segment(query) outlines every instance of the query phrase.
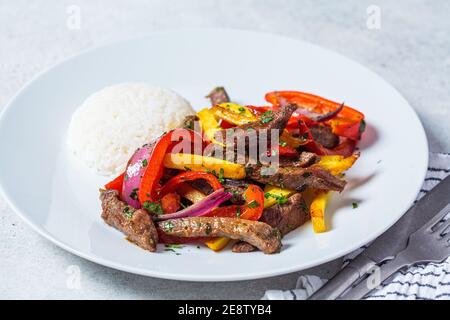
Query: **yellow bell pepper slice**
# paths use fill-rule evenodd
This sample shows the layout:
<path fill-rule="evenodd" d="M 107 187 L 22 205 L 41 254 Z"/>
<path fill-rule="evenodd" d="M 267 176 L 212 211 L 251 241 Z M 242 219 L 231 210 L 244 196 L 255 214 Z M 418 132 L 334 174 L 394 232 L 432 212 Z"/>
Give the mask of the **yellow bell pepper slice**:
<path fill-rule="evenodd" d="M 339 155 L 335 155 L 321 156 L 321 160 L 319 162 L 319 166 L 331 172 L 332 174 L 337 175 L 351 168 L 356 161 L 360 155 L 359 153 L 355 153 L 348 157 L 344 157 Z"/>
<path fill-rule="evenodd" d="M 282 197 L 287 198 L 291 196 L 291 195 L 295 193 L 295 190 L 285 189 L 270 185 L 266 185 L 264 189 L 265 196 L 264 199 L 264 208 L 266 208 L 270 207 L 274 205 L 278 202 L 277 199 Z"/>
<path fill-rule="evenodd" d="M 193 203 L 199 202 L 200 201 L 207 197 L 204 193 L 185 183 L 183 183 L 178 186 L 177 191 L 180 195 L 181 196 L 187 199 Z"/>
<path fill-rule="evenodd" d="M 206 241 L 205 244 L 211 249 L 217 252 L 223 249 L 227 246 L 231 239 L 223 237 L 219 237 L 217 238 L 213 238 Z"/>
<path fill-rule="evenodd" d="M 172 154 L 170 153 L 165 155 L 163 164 L 167 168 L 182 170 L 188 170 L 210 172 L 214 172 L 219 175 L 223 175 L 223 178 L 238 179 L 243 179 L 246 175 L 245 168 L 243 165 L 212 157 L 208 157 L 194 154 L 186 154 L 178 153 Z"/>
<path fill-rule="evenodd" d="M 205 108 L 198 112 L 197 116 L 199 119 L 201 127 L 202 130 L 208 139 L 212 142 L 217 144 L 224 145 L 215 140 L 215 133 L 220 130 L 221 130 L 221 128 L 213 113 L 209 110 Z"/>
<path fill-rule="evenodd" d="M 326 231 L 325 220 L 325 212 L 328 201 L 331 193 L 326 191 L 321 190 L 317 190 L 315 197 L 312 202 L 310 206 L 310 211 L 313 228 L 314 232 L 321 233 Z"/>
<path fill-rule="evenodd" d="M 243 106 L 233 103 L 223 103 L 210 108 L 211 111 L 216 117 L 226 121 L 229 123 L 240 126 L 257 120 L 256 116 L 251 112 L 251 110 Z"/>

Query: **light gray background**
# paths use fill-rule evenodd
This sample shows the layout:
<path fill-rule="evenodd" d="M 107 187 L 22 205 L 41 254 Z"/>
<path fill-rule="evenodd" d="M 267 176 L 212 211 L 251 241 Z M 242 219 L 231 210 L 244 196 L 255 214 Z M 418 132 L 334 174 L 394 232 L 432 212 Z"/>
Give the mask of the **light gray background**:
<path fill-rule="evenodd" d="M 427 0 L 383 1 L 379 0 L 323 1 L 230 0 L 216 1 L 207 0 L 107 1 L 70 1 L 42 0 L 36 1 L 0 0 L 0 109 L 34 75 L 64 58 L 81 50 L 113 41 L 146 34 L 153 31 L 186 27 L 229 27 L 273 32 L 314 43 L 337 51 L 369 67 L 397 87 L 419 114 L 428 135 L 431 151 L 450 152 L 450 136 L 448 129 L 450 122 L 449 102 L 450 66 L 450 1 Z M 289 289 L 294 287 L 298 273 L 261 280 L 227 283 L 201 283 L 170 281 L 144 277 L 113 270 L 84 260 L 64 251 L 36 234 L 15 215 L 0 197 L 0 298 L 49 298 L 140 299 L 150 298 L 173 299 L 231 299 L 260 298 L 266 289 Z M 366 25 L 367 9 L 372 3 L 381 7 L 381 30 L 369 30 Z M 81 30 L 70 30 L 66 27 L 67 7 L 76 4 L 81 10 Z M 68 289 L 70 267 L 76 265 L 81 271 L 81 289 Z M 328 277 L 339 263 L 335 262 L 309 271 Z M 398 117 L 399 129 L 402 130 L 402 118 Z"/>

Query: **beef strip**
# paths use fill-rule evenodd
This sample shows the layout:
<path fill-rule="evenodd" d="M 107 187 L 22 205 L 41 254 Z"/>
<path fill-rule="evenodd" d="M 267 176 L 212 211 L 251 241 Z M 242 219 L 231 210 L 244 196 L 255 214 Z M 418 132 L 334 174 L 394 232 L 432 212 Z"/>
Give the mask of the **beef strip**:
<path fill-rule="evenodd" d="M 246 253 L 251 252 L 257 250 L 257 248 L 252 245 L 248 243 L 243 241 L 238 241 L 240 242 L 236 242 L 232 247 L 232 252 L 239 253 Z"/>
<path fill-rule="evenodd" d="M 301 194 L 300 193 L 296 193 L 290 197 L 286 203 L 282 204 L 277 204 L 265 209 L 261 218 L 261 221 L 266 223 L 273 227 L 278 229 L 284 235 L 304 224 L 304 223 L 310 219 L 309 210 Z"/>
<path fill-rule="evenodd" d="M 191 217 L 189 218 L 174 219 L 158 222 L 158 226 L 165 234 L 182 237 L 225 237 L 245 241 L 256 247 L 267 254 L 276 253 L 280 251 L 282 245 L 280 231 L 263 222 L 246 220 L 237 218 L 209 217 Z"/>
<path fill-rule="evenodd" d="M 279 186 L 279 187 L 301 191 L 308 187 L 312 188 L 328 190 L 342 191 L 345 186 L 346 182 L 333 175 L 316 164 L 306 168 L 298 167 L 280 167 L 277 169 L 265 166 L 247 166 L 247 177 L 263 184 L 267 184 Z"/>
<path fill-rule="evenodd" d="M 213 89 L 206 97 L 210 99 L 212 105 L 215 105 L 223 103 L 230 102 L 229 96 L 224 88 L 224 87 L 217 87 Z"/>
<path fill-rule="evenodd" d="M 339 137 L 336 135 L 332 133 L 332 129 L 330 127 L 321 125 L 317 125 L 310 128 L 310 131 L 315 141 L 319 143 L 323 146 L 327 148 L 332 149 L 336 147 L 339 143 Z"/>
<path fill-rule="evenodd" d="M 107 224 L 117 229 L 126 235 L 128 240 L 134 243 L 140 247 L 151 252 L 155 252 L 158 241 L 158 234 L 154 224 L 148 212 L 143 209 L 136 210 L 119 199 L 119 192 L 115 190 L 102 190 L 100 193 L 100 199 L 102 203 L 102 217 Z"/>
<path fill-rule="evenodd" d="M 284 235 L 304 224 L 304 223 L 310 219 L 310 215 L 309 210 L 301 194 L 300 193 L 296 193 L 290 197 L 286 203 L 282 204 L 277 204 L 271 207 L 264 209 L 263 214 L 260 221 L 264 222 L 277 229 Z M 234 244 L 231 251 L 238 253 L 250 252 L 256 250 L 254 246 L 248 243 L 240 241 Z"/>
<path fill-rule="evenodd" d="M 307 167 L 312 165 L 316 163 L 320 160 L 320 157 L 314 153 L 304 151 L 304 152 L 301 153 L 297 159 L 287 158 L 280 157 L 279 162 L 279 166 L 284 167 Z"/>
<path fill-rule="evenodd" d="M 296 105 L 290 104 L 268 114 L 263 114 L 258 120 L 233 128 L 225 129 L 217 131 L 215 135 L 216 140 L 222 143 L 227 144 L 222 155 L 225 155 L 227 149 L 235 152 L 235 162 L 238 159 L 242 160 L 248 158 L 248 154 L 236 154 L 239 141 L 243 141 L 245 144 L 245 153 L 249 153 L 248 148 L 250 141 L 258 147 L 259 145 L 259 140 L 263 131 L 266 133 L 265 137 L 267 137 L 267 149 L 270 148 L 271 136 L 274 132 L 274 130 L 277 130 L 278 137 L 281 134 L 293 112 L 297 109 Z M 258 150 L 258 154 L 264 151 L 262 150 Z M 226 142 L 232 142 L 232 144 Z"/>

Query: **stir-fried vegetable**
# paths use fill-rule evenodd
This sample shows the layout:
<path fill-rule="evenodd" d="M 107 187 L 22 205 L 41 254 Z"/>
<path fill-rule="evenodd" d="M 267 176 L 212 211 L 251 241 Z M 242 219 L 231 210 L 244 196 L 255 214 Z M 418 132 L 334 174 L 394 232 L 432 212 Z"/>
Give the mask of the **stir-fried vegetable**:
<path fill-rule="evenodd" d="M 204 193 L 198 190 L 186 183 L 181 183 L 178 187 L 177 189 L 177 193 L 181 195 L 182 197 L 187 199 L 193 203 L 199 202 L 199 201 L 203 200 L 206 196 Z"/>
<path fill-rule="evenodd" d="M 250 109 L 240 105 L 233 103 L 222 103 L 211 108 L 211 111 L 216 117 L 226 121 L 227 122 L 238 126 L 246 124 L 250 122 L 256 121 L 257 119 Z"/>
<path fill-rule="evenodd" d="M 311 217 L 312 222 L 314 231 L 318 233 L 326 231 L 325 218 L 325 212 L 331 193 L 331 191 L 317 190 L 313 192 L 314 194 L 314 198 L 311 203 L 310 207 Z M 359 153 L 356 153 L 349 157 L 345 157 L 337 155 L 326 156 L 322 156 L 320 162 L 319 160 L 319 165 L 324 168 L 331 172 L 332 174 L 337 175 L 342 173 L 352 167 L 355 162 L 359 157 Z"/>
<path fill-rule="evenodd" d="M 219 189 L 209 195 L 204 199 L 180 211 L 175 212 L 175 213 L 159 215 L 160 216 L 153 216 L 154 220 L 161 220 L 176 219 L 186 217 L 193 217 L 206 215 L 216 208 L 222 203 L 228 200 L 232 197 L 231 193 L 224 191 L 224 189 Z"/>
<path fill-rule="evenodd" d="M 203 109 L 196 114 L 199 119 L 202 130 L 209 141 L 221 145 L 223 144 L 219 142 L 215 139 L 215 133 L 220 130 L 221 130 L 221 128 L 213 113 L 209 110 L 207 109 Z"/>
<path fill-rule="evenodd" d="M 222 178 L 239 179 L 243 179 L 246 175 L 244 166 L 224 160 L 212 157 L 208 157 L 199 155 L 185 154 L 167 154 L 164 159 L 164 166 L 168 168 L 183 170 L 201 171 L 214 173 Z"/>
<path fill-rule="evenodd" d="M 337 155 L 322 156 L 319 162 L 319 165 L 325 169 L 326 169 L 332 173 L 332 174 L 337 175 L 347 170 L 353 166 L 353 165 L 359 157 L 360 153 L 356 153 L 348 157 Z"/>
<path fill-rule="evenodd" d="M 315 197 L 310 206 L 310 211 L 313 228 L 314 232 L 319 233 L 326 231 L 325 220 L 325 212 L 328 201 L 331 193 L 321 190 L 317 190 L 315 193 Z"/>
<path fill-rule="evenodd" d="M 107 190 L 116 190 L 120 192 L 121 192 L 124 179 L 125 173 L 123 173 L 111 181 L 107 183 L 104 187 Z"/>
<path fill-rule="evenodd" d="M 327 121 L 336 135 L 349 138 L 355 140 L 359 140 L 361 137 L 361 133 L 365 130 L 364 114 L 348 106 L 341 106 L 342 104 L 311 94 L 295 91 L 275 91 L 266 94 L 265 99 L 274 105 L 279 105 L 281 100 L 285 103 L 295 103 L 300 107 L 316 113 L 324 114 L 328 114 L 328 116 L 339 108 L 341 109 L 334 117 Z"/>
<path fill-rule="evenodd" d="M 189 181 L 193 181 L 195 180 L 202 179 L 208 182 L 212 188 L 216 191 L 223 188 L 222 184 L 218 180 L 215 176 L 209 173 L 198 171 L 187 171 L 179 174 L 167 181 L 165 185 L 162 188 L 159 194 L 159 197 L 162 197 L 169 193 L 175 192 L 181 184 L 183 184 Z"/>
<path fill-rule="evenodd" d="M 156 141 L 151 150 L 149 158 L 142 165 L 145 170 L 143 175 L 139 175 L 140 181 L 139 189 L 137 191 L 138 198 L 141 205 L 147 201 L 153 202 L 157 199 L 158 191 L 160 187 L 160 180 L 163 174 L 164 167 L 163 163 L 166 153 L 176 144 L 180 141 L 174 141 L 176 137 L 185 137 L 187 132 L 190 142 L 195 141 L 196 135 L 193 131 L 184 129 L 175 129 L 165 134 Z"/>
<path fill-rule="evenodd" d="M 280 187 L 270 185 L 266 185 L 264 189 L 264 208 L 267 208 L 272 206 L 276 204 L 281 204 L 285 203 L 290 196 L 296 192 L 293 190 L 280 188 Z"/>

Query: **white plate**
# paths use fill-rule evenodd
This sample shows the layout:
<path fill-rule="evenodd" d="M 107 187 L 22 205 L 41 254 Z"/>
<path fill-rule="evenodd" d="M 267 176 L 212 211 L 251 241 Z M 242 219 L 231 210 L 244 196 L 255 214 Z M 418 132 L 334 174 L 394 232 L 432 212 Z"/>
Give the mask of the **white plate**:
<path fill-rule="evenodd" d="M 343 255 L 374 239 L 400 218 L 414 200 L 423 181 L 427 166 L 428 150 L 424 131 L 418 118 L 408 103 L 395 89 L 375 74 L 358 64 L 331 51 L 306 43 L 278 36 L 244 31 L 222 30 L 186 30 L 158 33 L 92 50 L 69 59 L 38 76 L 19 92 L 5 109 L 0 120 L 0 184 L 4 195 L 16 212 L 39 233 L 68 251 L 95 262 L 118 269 L 139 274 L 179 280 L 222 281 L 253 279 L 283 274 L 318 265 Z M 264 93 L 278 89 L 293 89 L 314 93 L 355 107 L 365 113 L 368 125 L 360 146 L 363 155 L 346 176 L 350 183 L 344 192 L 334 197 L 327 213 L 328 232 L 314 235 L 310 222 L 283 238 L 284 247 L 279 255 L 265 255 L 259 252 L 247 254 L 234 254 L 229 250 L 218 253 L 191 245 L 179 250 L 181 256 L 160 249 L 155 255 L 124 241 L 124 236 L 101 221 L 98 189 L 108 179 L 96 176 L 72 162 L 65 148 L 65 135 L 71 114 L 89 94 L 105 86 L 127 81 L 143 81 L 172 88 L 187 98 L 196 108 L 207 107 L 206 93 L 216 85 L 224 85 L 234 100 L 251 104 L 263 104 Z M 359 208 L 352 209 L 352 202 L 359 202 Z"/>

